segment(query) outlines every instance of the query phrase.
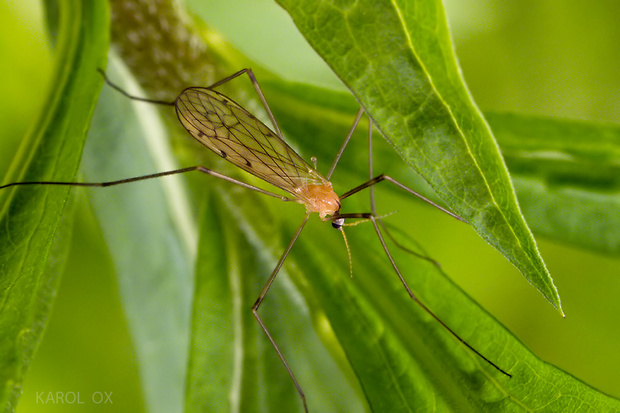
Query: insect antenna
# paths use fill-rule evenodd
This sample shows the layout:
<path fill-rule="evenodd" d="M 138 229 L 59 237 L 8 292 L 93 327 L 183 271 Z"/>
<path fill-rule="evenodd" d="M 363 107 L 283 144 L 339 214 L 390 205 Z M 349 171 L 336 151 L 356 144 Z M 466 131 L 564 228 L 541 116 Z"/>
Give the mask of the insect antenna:
<path fill-rule="evenodd" d="M 347 251 L 348 259 L 349 263 L 350 277 L 353 278 L 353 270 L 352 257 L 349 244 L 344 230 L 343 225 L 339 229 L 342 234 Z"/>

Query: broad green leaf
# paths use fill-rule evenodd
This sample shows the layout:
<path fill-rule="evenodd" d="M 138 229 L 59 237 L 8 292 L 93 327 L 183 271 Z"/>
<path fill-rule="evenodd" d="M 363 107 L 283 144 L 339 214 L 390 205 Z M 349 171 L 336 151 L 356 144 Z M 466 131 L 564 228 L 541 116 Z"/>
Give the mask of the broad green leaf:
<path fill-rule="evenodd" d="M 369 1 L 330 3 L 326 2 L 281 0 L 280 4 L 287 9 L 300 31 L 354 94 L 381 132 L 394 146 L 404 160 L 420 174 L 451 209 L 470 223 L 483 238 L 506 256 L 541 293 L 552 304 L 561 312 L 560 299 L 552 280 L 538 252 L 534 239 L 519 210 L 507 171 L 488 127 L 472 101 L 462 81 L 454 56 L 441 1 L 437 0 L 382 2 Z"/>
<path fill-rule="evenodd" d="M 54 246 L 54 262 L 47 264 L 68 196 L 68 189 L 45 187 L 20 187 L 2 190 L 0 246 L 2 310 L 0 317 L 0 330 L 3 338 L 0 350 L 2 362 L 0 369 L 2 385 L 0 398 L 3 408 L 9 411 L 13 409 L 19 396 L 23 378 L 44 329 L 58 282 L 58 270 L 66 254 L 66 248 Z M 59 4 L 58 28 L 55 47 L 55 66 L 48 98 L 44 109 L 29 135 L 23 140 L 19 153 L 14 159 L 11 171 L 3 182 L 50 180 L 57 181 L 73 180 L 79 164 L 84 140 L 102 81 L 95 69 L 104 66 L 107 47 L 107 9 L 104 1 L 63 0 Z M 6 405 L 10 397 L 12 405 Z"/>
<path fill-rule="evenodd" d="M 519 200 L 528 222 L 534 231 L 557 240 L 597 251 L 618 255 L 620 251 L 620 198 L 618 194 L 620 186 L 620 127 L 616 125 L 602 124 L 511 114 L 490 113 L 486 115 L 500 146 L 502 153 L 511 172 Z"/>
<path fill-rule="evenodd" d="M 192 291 L 192 271 L 196 239 L 195 220 L 189 207 L 185 188 L 178 177 L 104 188 L 88 189 L 90 201 L 108 244 L 110 253 L 115 266 L 119 289 L 141 374 L 144 399 L 150 412 L 181 411 L 183 407 Z M 97 182 L 126 178 L 175 168 L 163 123 L 159 118 L 154 105 L 131 101 L 106 85 L 102 91 L 84 153 L 82 181 Z M 124 76 L 116 64 L 108 66 L 107 75 L 135 94 L 143 93 L 129 83 L 120 83 Z"/>
<path fill-rule="evenodd" d="M 273 254 L 268 253 L 262 241 L 268 237 L 270 244 L 277 239 L 273 226 L 265 232 L 269 210 L 264 208 L 260 198 L 241 193 L 231 198 L 224 193 L 231 191 L 224 186 L 203 211 L 200 251 L 197 264 L 192 343 L 191 347 L 186 410 L 190 412 L 215 411 L 301 411 L 301 401 L 286 371 L 251 313 L 250 308 L 275 264 Z M 304 391 L 312 391 L 323 396 L 314 400 L 313 406 L 316 411 L 360 411 L 363 401 L 354 395 L 346 377 L 348 370 L 337 367 L 312 329 L 306 307 L 295 290 L 291 287 L 286 272 L 281 273 L 273 293 L 269 295 L 260 313 L 276 342 L 286 344 L 282 348 L 284 354 L 294 360 L 297 368 L 294 373 L 303 378 Z M 246 225 L 238 226 L 239 218 L 259 223 L 251 228 Z M 261 234 L 255 233 L 248 237 L 248 231 L 253 232 L 260 226 Z M 226 205 L 217 199 L 224 197 Z M 250 213 L 242 217 L 237 214 Z"/>

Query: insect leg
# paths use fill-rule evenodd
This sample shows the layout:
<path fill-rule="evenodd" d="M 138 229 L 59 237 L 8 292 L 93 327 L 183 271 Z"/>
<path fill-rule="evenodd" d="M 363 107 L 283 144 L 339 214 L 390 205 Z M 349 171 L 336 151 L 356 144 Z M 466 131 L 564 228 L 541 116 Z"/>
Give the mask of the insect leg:
<path fill-rule="evenodd" d="M 47 181 L 16 182 L 7 184 L 0 187 L 2 189 L 14 186 L 37 185 L 75 186 L 76 187 L 106 187 L 124 184 L 139 181 L 158 178 L 160 177 L 180 174 L 196 170 L 200 167 L 189 167 L 180 169 L 141 176 L 112 181 L 100 182 L 69 182 Z"/>
<path fill-rule="evenodd" d="M 274 348 L 291 378 L 302 400 L 305 412 L 308 413 L 307 401 L 304 393 L 300 385 L 281 351 L 262 320 L 258 314 L 258 310 L 272 284 L 281 268 L 289 253 L 309 219 L 310 213 L 307 213 L 303 221 L 282 255 L 273 271 L 267 281 L 255 303 L 252 307 L 253 314 Z"/>
<path fill-rule="evenodd" d="M 258 96 L 266 110 L 269 117 L 274 127 L 276 133 L 279 138 L 284 140 L 281 131 L 265 97 L 253 72 L 250 68 L 245 68 L 207 87 L 209 89 L 213 89 L 238 77 L 244 74 L 247 74 Z"/>
<path fill-rule="evenodd" d="M 452 335 L 460 342 L 481 358 L 500 372 L 509 377 L 513 376 L 502 369 L 479 352 L 459 336 L 449 327 L 425 305 L 419 300 L 408 285 L 388 248 L 378 224 L 377 223 L 379 220 L 374 213 L 349 213 L 347 214 L 340 214 L 333 217 L 329 217 L 329 220 L 341 218 L 350 219 L 357 219 L 368 220 L 372 222 L 375 230 L 383 249 L 396 273 L 411 299 L 430 315 Z M 429 259 L 431 262 L 435 262 L 433 260 Z M 404 251 L 408 251 L 405 247 Z"/>
<path fill-rule="evenodd" d="M 372 121 L 369 117 L 369 174 L 370 180 L 354 188 L 339 197 L 342 200 L 366 188 L 370 188 L 371 210 L 376 217 L 376 210 L 374 196 L 373 185 L 384 180 L 389 181 L 400 187 L 406 191 L 441 210 L 451 216 L 463 222 L 467 222 L 462 218 L 406 186 L 387 175 L 383 174 L 372 179 L 373 170 L 372 153 Z M 364 111 L 361 107 L 357 114 L 353 124 L 348 133 L 326 177 L 329 180 L 341 156 L 349 142 L 351 137 L 355 130 Z"/>
<path fill-rule="evenodd" d="M 49 185 L 64 186 L 87 187 L 106 187 L 124 184 L 174 175 L 195 171 L 201 172 L 232 183 L 251 190 L 279 199 L 286 202 L 290 201 L 294 201 L 294 199 L 268 191 L 252 185 L 227 176 L 215 171 L 206 168 L 202 166 L 194 166 L 185 168 L 162 172 L 135 177 L 112 181 L 92 183 L 82 182 L 64 182 L 42 181 L 22 182 L 10 183 L 0 187 L 2 189 L 14 186 L 35 185 Z"/>
<path fill-rule="evenodd" d="M 131 100 L 139 101 L 143 102 L 156 104 L 169 106 L 173 106 L 175 105 L 174 101 L 172 102 L 165 101 L 146 98 L 135 96 L 132 95 L 110 80 L 102 69 L 98 68 L 98 72 L 103 76 L 105 82 L 112 88 L 123 95 Z"/>
<path fill-rule="evenodd" d="M 440 268 L 439 263 L 431 258 L 407 248 L 398 242 L 392 235 L 382 220 L 377 214 L 374 196 L 373 186 L 375 182 L 367 182 L 365 186 L 357 188 L 339 197 L 341 200 L 367 187 L 370 189 L 370 200 L 372 213 L 390 239 L 396 246 L 413 255 L 430 262 Z M 344 141 L 341 146 L 333 163 L 326 177 L 330 178 L 353 134 L 364 112 L 364 108 L 360 108 L 354 121 Z M 372 121 L 369 117 L 369 138 L 368 142 L 369 148 L 369 177 L 372 178 L 373 172 L 372 149 Z M 331 220 L 342 218 L 362 219 L 362 222 L 371 220 L 367 214 L 341 214 L 328 218 Z"/>
<path fill-rule="evenodd" d="M 366 182 L 354 188 L 339 197 L 342 200 L 367 188 L 370 188 L 371 210 L 376 217 L 376 209 L 374 199 L 373 185 L 384 180 L 389 181 L 415 196 L 441 210 L 451 216 L 466 223 L 467 221 L 450 211 L 411 189 L 387 175 L 383 174 L 373 178 L 372 145 L 372 121 L 369 117 L 369 181 Z M 341 155 L 358 123 L 364 108 L 361 108 L 352 127 L 339 152 L 335 162 L 330 170 L 330 174 L 332 172 Z"/>
<path fill-rule="evenodd" d="M 454 213 L 430 200 L 422 195 L 411 189 L 387 175 L 382 174 L 362 184 L 342 195 L 340 197 L 341 200 L 346 198 L 364 189 L 369 188 L 378 183 L 384 181 L 388 181 L 392 183 L 433 206 L 451 216 L 463 222 L 467 223 L 467 221 Z"/>
<path fill-rule="evenodd" d="M 340 159 L 352 136 L 364 112 L 364 108 L 360 108 L 352 125 L 335 158 L 326 177 L 329 181 Z"/>
<path fill-rule="evenodd" d="M 372 139 L 372 121 L 369 116 L 368 120 L 369 122 L 369 136 L 368 140 L 369 154 L 369 179 L 373 179 L 373 162 Z M 371 185 L 369 189 L 370 198 L 371 210 L 374 215 L 376 215 L 376 207 L 374 195 L 374 189 Z"/>
<path fill-rule="evenodd" d="M 226 78 L 222 79 L 211 85 L 206 87 L 208 89 L 213 89 L 234 79 L 240 76 L 245 73 L 252 69 L 245 68 L 233 74 L 226 77 Z"/>
<path fill-rule="evenodd" d="M 377 214 L 374 193 L 374 186 L 370 186 L 369 189 L 370 204 L 372 213 L 377 219 L 377 220 L 389 238 L 396 246 L 404 251 L 429 262 L 441 269 L 439 262 L 425 255 L 412 250 L 398 242 L 388 229 L 383 221 Z M 372 148 L 373 136 L 372 120 L 369 116 L 368 121 L 369 136 L 368 134 L 369 160 L 368 168 L 369 170 L 369 179 L 373 179 L 373 152 Z"/>
<path fill-rule="evenodd" d="M 464 340 L 449 327 L 425 305 L 415 296 L 402 275 L 391 254 L 387 246 L 374 216 L 371 213 L 369 217 L 372 222 L 378 237 L 387 256 L 391 264 L 411 299 L 417 303 L 420 307 L 430 315 L 460 342 L 481 358 L 500 372 L 510 378 L 513 376 L 508 373 L 487 358 Z"/>
<path fill-rule="evenodd" d="M 373 189 L 373 185 L 384 180 L 390 181 L 400 187 L 461 221 L 466 221 L 449 211 L 431 201 L 385 174 L 372 179 L 373 172 L 372 151 L 372 123 L 369 118 L 369 175 L 371 179 L 367 182 L 355 188 L 341 196 L 341 200 L 356 193 L 364 189 L 369 188 L 372 213 L 340 214 L 334 217 L 329 217 L 334 219 L 343 218 L 351 218 L 371 221 L 384 251 L 396 273 L 411 299 L 433 318 L 460 342 L 481 358 L 500 372 L 509 377 L 513 377 L 487 358 L 459 336 L 424 304 L 419 300 L 408 285 L 388 248 L 381 231 L 379 225 L 385 229 L 388 235 L 394 243 L 402 249 L 419 257 L 420 255 L 408 249 L 403 247 L 394 239 L 386 228 L 381 219 L 377 217 Z M 433 259 L 422 257 L 437 265 L 438 265 Z"/>

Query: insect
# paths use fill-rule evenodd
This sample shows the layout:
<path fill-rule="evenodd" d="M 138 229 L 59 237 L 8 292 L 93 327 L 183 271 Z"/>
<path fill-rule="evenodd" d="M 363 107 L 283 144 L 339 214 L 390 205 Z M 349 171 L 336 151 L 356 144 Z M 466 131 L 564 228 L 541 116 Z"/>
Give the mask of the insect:
<path fill-rule="evenodd" d="M 410 297 L 458 340 L 482 359 L 507 377 L 512 376 L 492 362 L 462 339 L 417 298 L 410 289 L 391 255 L 381 232 L 382 220 L 376 213 L 372 193 L 373 186 L 382 181 L 388 181 L 457 219 L 461 218 L 386 175 L 378 175 L 339 196 L 334 191 L 330 179 L 364 112 L 360 109 L 328 173 L 324 176 L 317 171 L 315 166 L 308 163 L 284 141 L 283 136 L 255 77 L 251 69 L 244 69 L 208 87 L 191 87 L 186 89 L 173 101 L 163 101 L 132 96 L 110 81 L 102 74 L 110 86 L 130 99 L 155 104 L 174 107 L 178 118 L 185 129 L 198 141 L 217 155 L 249 173 L 286 192 L 286 196 L 255 186 L 201 166 L 195 166 L 113 181 L 96 183 L 39 181 L 11 183 L 0 187 L 0 189 L 21 185 L 50 185 L 96 187 L 107 187 L 166 176 L 198 171 L 285 202 L 302 203 L 306 209 L 305 217 L 287 246 L 252 307 L 253 314 L 275 350 L 296 388 L 303 403 L 304 409 L 308 413 L 308 404 L 302 387 L 270 332 L 260 316 L 259 309 L 291 250 L 312 214 L 317 213 L 322 221 L 328 222 L 343 234 L 345 244 L 344 226 L 351 225 L 346 219 L 366 220 L 371 223 L 393 268 Z M 249 77 L 273 125 L 273 130 L 228 97 L 214 89 L 244 74 Z M 371 213 L 340 213 L 341 201 L 365 189 L 371 190 Z"/>

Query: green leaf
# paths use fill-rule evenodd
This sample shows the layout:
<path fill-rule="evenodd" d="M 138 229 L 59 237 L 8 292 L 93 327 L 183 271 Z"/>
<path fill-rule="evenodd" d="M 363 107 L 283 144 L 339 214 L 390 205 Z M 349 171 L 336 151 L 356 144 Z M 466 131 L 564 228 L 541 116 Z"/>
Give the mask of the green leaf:
<path fill-rule="evenodd" d="M 187 412 L 218 411 L 301 411 L 301 401 L 291 380 L 249 309 L 275 265 L 282 248 L 280 237 L 282 230 L 272 210 L 265 206 L 261 195 L 232 190 L 228 184 L 218 185 L 216 181 L 209 186 L 218 188 L 216 195 L 211 197 L 202 213 L 201 238 L 196 270 L 196 278 L 186 408 Z M 262 319 L 287 358 L 294 360 L 296 374 L 302 380 L 304 391 L 321 395 L 312 400 L 313 411 L 361 411 L 363 400 L 352 373 L 345 365 L 337 366 L 311 325 L 307 307 L 292 284 L 286 271 L 282 271 L 260 311 Z"/>
<path fill-rule="evenodd" d="M 472 101 L 462 81 L 454 56 L 441 1 L 436 0 L 383 2 L 365 1 L 350 3 L 335 3 L 281 0 L 280 4 L 287 9 L 300 31 L 353 93 L 382 133 L 411 167 L 415 169 L 451 209 L 469 222 L 484 239 L 504 254 L 543 295 L 553 305 L 561 312 L 560 299 L 552 280 L 539 254 L 533 237 L 519 210 L 507 171 L 488 127 Z"/>
<path fill-rule="evenodd" d="M 19 396 L 24 375 L 44 329 L 58 282 L 58 271 L 66 254 L 66 247 L 53 247 L 58 254 L 50 265 L 48 261 L 69 193 L 69 189 L 31 186 L 3 190 L 1 194 L 1 213 L 0 261 L 2 265 L 0 331 L 2 335 L 0 375 L 2 384 L 0 399 L 4 408 L 11 411 Z M 45 109 L 29 135 L 24 139 L 5 182 L 50 180 L 54 181 L 73 180 L 80 161 L 83 144 L 102 80 L 95 70 L 104 66 L 108 40 L 107 33 L 107 7 L 104 1 L 88 1 L 66 0 L 61 3 L 55 55 L 55 68 Z M 12 406 L 6 405 L 10 397 Z"/>
<path fill-rule="evenodd" d="M 141 375 L 141 382 L 145 402 L 150 412 L 181 411 L 183 407 L 192 291 L 192 269 L 195 256 L 196 223 L 189 207 L 187 191 L 178 177 L 104 188 L 93 188 L 88 190 L 90 202 L 106 239 L 115 268 L 119 291 Z M 175 168 L 167 133 L 155 107 L 141 102 L 133 102 L 107 86 L 102 91 L 85 149 L 82 172 L 84 181 L 97 182 L 127 178 Z M 120 80 L 128 77 L 115 62 L 107 71 L 107 75 L 125 89 L 137 95 L 143 94 L 135 85 Z"/>
<path fill-rule="evenodd" d="M 486 116 L 498 140 L 502 153 L 511 172 L 521 206 L 530 225 L 534 231 L 559 241 L 614 255 L 620 255 L 620 199 L 617 194 L 620 187 L 620 126 L 511 114 L 490 113 Z"/>

